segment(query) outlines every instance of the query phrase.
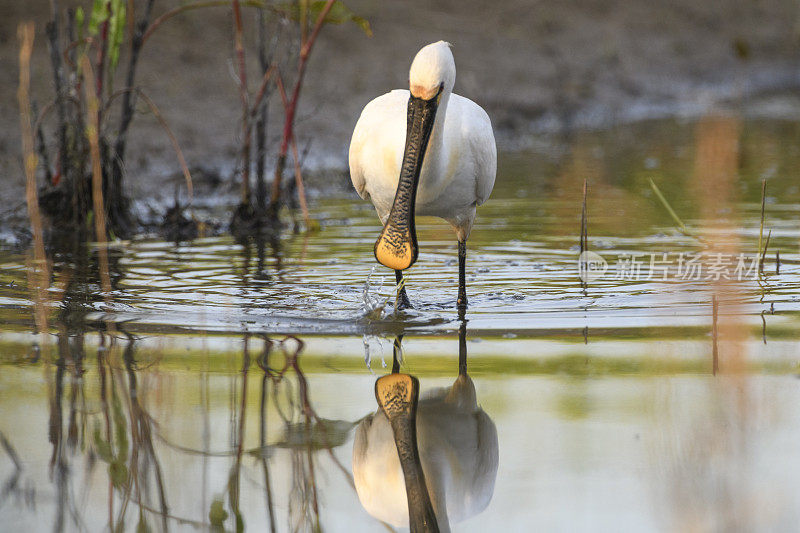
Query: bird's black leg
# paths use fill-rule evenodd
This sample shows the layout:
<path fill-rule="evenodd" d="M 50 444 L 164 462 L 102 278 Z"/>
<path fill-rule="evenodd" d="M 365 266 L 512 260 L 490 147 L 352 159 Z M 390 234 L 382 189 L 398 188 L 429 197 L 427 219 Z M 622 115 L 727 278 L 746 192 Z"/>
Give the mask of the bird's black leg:
<path fill-rule="evenodd" d="M 461 315 L 466 311 L 467 307 L 466 281 L 465 277 L 466 255 L 466 241 L 458 241 L 458 248 L 459 270 L 459 284 L 457 304 L 458 309 Z"/>
<path fill-rule="evenodd" d="M 403 286 L 397 295 L 398 301 L 397 309 L 408 309 L 413 308 L 409 299 L 406 292 L 405 286 Z M 395 270 L 396 278 L 396 282 L 399 286 L 403 279 L 403 275 L 401 270 Z"/>

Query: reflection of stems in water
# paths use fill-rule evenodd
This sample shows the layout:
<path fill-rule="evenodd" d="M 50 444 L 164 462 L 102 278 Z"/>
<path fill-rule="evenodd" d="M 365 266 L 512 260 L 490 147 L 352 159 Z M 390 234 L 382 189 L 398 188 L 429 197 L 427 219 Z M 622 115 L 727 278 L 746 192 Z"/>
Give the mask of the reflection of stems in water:
<path fill-rule="evenodd" d="M 0 431 L 0 443 L 14 465 L 14 471 L 4 484 L 0 492 L 0 508 L 2 508 L 3 504 L 9 501 L 9 496 L 17 487 L 23 468 L 22 463 L 16 451 L 3 433 Z"/>
<path fill-rule="evenodd" d="M 141 501 L 141 484 L 139 480 L 139 444 L 141 440 L 135 421 L 133 401 L 130 397 L 127 402 L 130 424 L 131 440 L 130 438 L 131 448 L 130 461 L 123 484 L 117 480 L 118 488 L 124 488 L 124 497 L 117 515 L 115 530 L 123 530 L 125 517 L 131 498 L 131 481 L 135 488 L 136 494 L 135 501 Z M 123 451 L 118 433 L 127 431 L 122 416 L 118 390 L 124 390 L 124 386 L 118 373 L 110 366 L 109 371 L 112 377 L 111 384 L 112 405 L 114 406 L 114 417 L 115 433 L 117 433 L 116 454 L 114 461 L 124 460 L 127 456 L 127 442 Z M 139 513 L 141 519 L 143 512 L 140 506 Z M 135 385 L 132 389 L 129 385 L 129 390 L 135 390 Z"/>
<path fill-rule="evenodd" d="M 213 457 L 235 457 L 237 453 L 237 449 L 235 448 L 230 450 L 218 451 L 212 451 L 208 449 L 199 449 L 193 448 L 172 442 L 156 429 L 154 429 L 154 434 L 157 439 L 166 446 L 182 453 L 210 458 Z"/>
<path fill-rule="evenodd" d="M 107 352 L 105 341 L 105 336 L 102 332 L 100 335 L 100 343 L 97 349 L 97 360 L 98 376 L 100 380 L 100 391 L 101 409 L 105 423 L 105 436 L 106 442 L 110 442 L 111 438 L 111 426 L 107 393 L 107 379 L 105 367 L 104 357 Z M 113 530 L 113 484 L 109 478 L 108 485 L 108 518 L 109 529 Z"/>
<path fill-rule="evenodd" d="M 132 439 L 137 459 L 139 447 L 143 447 L 148 464 L 152 464 L 158 492 L 162 530 L 167 531 L 167 519 L 169 512 L 164 485 L 162 470 L 153 446 L 151 426 L 151 418 L 142 406 L 140 394 L 138 390 L 134 356 L 134 339 L 130 336 L 123 354 L 123 359 L 128 377 L 128 388 L 129 395 Z M 134 452 L 131 456 L 131 473 L 138 473 L 138 463 L 133 463 Z M 141 497 L 137 494 L 137 503 L 142 509 Z M 137 476 L 136 485 L 140 483 Z"/>
<path fill-rule="evenodd" d="M 70 413 L 68 425 L 68 443 L 71 449 L 75 448 L 78 440 L 77 403 L 79 395 L 84 400 L 84 404 L 81 410 L 82 415 L 80 425 L 81 441 L 82 443 L 85 435 L 85 399 L 83 393 L 83 373 L 84 335 L 79 333 L 75 335 L 75 349 L 69 351 L 72 367 L 70 403 Z M 64 329 L 61 334 L 66 338 L 66 330 Z"/>
<path fill-rule="evenodd" d="M 302 405 L 302 410 L 305 421 L 305 426 L 307 445 L 307 460 L 309 472 L 312 495 L 312 509 L 314 516 L 314 531 L 320 531 L 318 499 L 315 477 L 311 431 L 312 427 L 311 418 L 313 414 L 308 395 L 308 386 L 304 375 L 300 369 L 295 355 L 292 360 L 291 365 L 295 372 L 297 377 Z M 298 353 L 302 350 L 303 342 L 296 338 L 299 344 Z"/>
<path fill-rule="evenodd" d="M 238 415 L 238 426 L 235 438 L 235 446 L 236 452 L 234 465 L 229 480 L 229 500 L 231 509 L 235 515 L 236 525 L 236 531 L 242 531 L 244 527 L 243 520 L 240 509 L 240 477 L 245 429 L 246 410 L 247 400 L 247 393 L 248 371 L 250 363 L 249 350 L 249 335 L 245 333 L 244 340 L 243 353 L 241 397 Z"/>
<path fill-rule="evenodd" d="M 765 218 L 765 210 L 766 188 L 766 179 L 762 179 L 761 200 L 760 225 L 759 238 L 758 240 L 757 253 L 763 257 L 762 252 L 762 247 L 763 233 Z M 762 271 L 763 267 L 763 263 L 760 259 L 758 269 L 759 275 Z M 766 253 L 766 248 L 763 252 Z"/>
<path fill-rule="evenodd" d="M 759 274 L 763 274 L 763 269 L 766 255 L 770 241 L 771 235 L 771 229 L 770 229 L 767 236 L 763 250 L 759 259 L 758 270 L 759 268 Z"/>
<path fill-rule="evenodd" d="M 71 505 L 69 485 L 70 470 L 66 455 L 63 432 L 63 413 L 64 379 L 68 364 L 75 364 L 70 350 L 70 346 L 66 336 L 60 336 L 58 346 L 58 356 L 56 363 L 55 385 L 50 403 L 49 432 L 49 440 L 53 447 L 50 463 L 50 476 L 55 479 L 57 495 L 57 504 L 54 531 L 64 531 L 65 516 L 68 510 L 74 525 L 78 528 L 85 528 L 81 520 L 81 514 Z M 74 393 L 79 381 L 73 377 L 71 387 Z M 75 407 L 73 403 L 70 407 L 71 414 Z"/>
<path fill-rule="evenodd" d="M 189 525 L 199 530 L 205 531 L 209 531 L 210 524 L 207 522 L 200 521 L 174 515 L 170 513 L 165 513 L 141 501 L 137 501 L 136 504 L 144 511 L 161 516 L 164 522 L 167 520 L 171 520 L 180 525 Z M 144 530 L 149 532 L 149 529 Z M 168 531 L 166 528 L 164 531 Z"/>
<path fill-rule="evenodd" d="M 301 370 L 297 361 L 297 356 L 303 348 L 303 343 L 295 337 L 288 337 L 297 341 L 298 347 L 292 358 L 292 365 L 298 378 L 298 381 L 302 380 L 302 384 L 300 388 L 303 405 L 303 410 L 306 415 L 306 422 L 308 430 L 310 431 L 311 425 L 310 417 L 319 425 L 325 427 L 325 422 L 319 417 L 311 406 L 309 396 L 307 382 Z M 355 488 L 354 482 L 350 473 L 341 463 L 333 453 L 333 448 L 329 440 L 326 432 L 322 431 L 320 434 L 323 446 L 328 452 L 332 461 L 345 475 L 352 487 Z M 317 520 L 317 527 L 319 530 L 319 516 L 316 503 L 317 499 L 316 494 L 316 484 L 313 485 L 314 502 Z M 311 463 L 310 446 L 311 441 L 309 438 L 309 458 L 313 483 L 313 463 Z M 400 358 L 402 358 L 402 348 L 398 343 L 399 353 Z"/>
<path fill-rule="evenodd" d="M 16 451 L 8 440 L 4 433 L 0 432 L 0 443 L 14 465 L 16 471 L 18 472 L 22 470 L 22 463 Z"/>
<path fill-rule="evenodd" d="M 260 423 L 259 442 L 261 449 L 259 456 L 261 461 L 264 475 L 267 510 L 270 524 L 270 531 L 274 533 L 276 530 L 276 525 L 274 515 L 274 509 L 269 468 L 266 455 L 267 392 L 269 360 L 269 356 L 272 346 L 272 342 L 266 337 L 265 342 L 264 350 L 258 361 L 260 367 L 264 373 L 261 383 L 260 412 Z"/>
<path fill-rule="evenodd" d="M 271 393 L 277 412 L 286 427 L 287 437 L 303 432 L 301 442 L 286 446 L 291 450 L 292 484 L 289 494 L 289 521 L 291 530 L 311 529 L 317 531 L 321 530 L 315 473 L 314 454 L 317 450 L 326 449 L 333 462 L 344 474 L 351 487 L 355 487 L 350 473 L 335 456 L 325 428 L 326 422 L 319 418 L 310 404 L 309 385 L 299 365 L 298 357 L 305 345 L 301 340 L 291 335 L 280 341 L 274 341 L 265 337 L 265 351 L 257 361 L 264 373 L 262 384 L 260 448 L 254 450 L 264 462 L 264 469 L 267 503 L 270 514 L 270 525 L 274 528 L 274 518 L 271 483 L 267 466 L 266 419 L 267 384 L 270 380 L 273 385 Z M 271 368 L 270 354 L 274 348 L 280 350 L 284 356 L 281 368 Z M 293 382 L 286 378 L 289 370 L 294 371 L 298 387 L 292 387 Z M 287 346 L 289 339 L 296 345 L 292 348 Z"/>
<path fill-rule="evenodd" d="M 135 491 L 135 502 L 142 502 L 142 492 L 139 467 L 139 451 L 141 447 L 141 437 L 139 429 L 136 423 L 135 405 L 136 399 L 136 376 L 129 376 L 128 393 L 127 403 L 131 438 L 130 437 L 131 448 L 130 459 L 127 478 L 125 482 L 124 498 L 116 522 L 116 530 L 124 529 L 124 521 L 127 509 L 132 497 L 131 482 L 133 483 Z M 122 391 L 125 387 L 121 377 L 109 366 L 109 371 L 112 376 L 112 403 L 117 407 L 120 401 L 117 394 L 117 389 Z M 129 338 L 129 342 L 124 351 L 123 360 L 128 373 L 133 365 L 133 339 Z M 120 432 L 120 427 L 124 422 L 121 418 L 121 412 L 115 420 L 116 430 Z M 143 523 L 143 509 L 139 504 L 139 520 Z M 115 382 L 119 384 L 117 388 Z M 126 430 L 122 426 L 122 431 Z"/>
<path fill-rule="evenodd" d="M 298 412 L 302 416 L 305 446 L 305 453 L 298 447 L 291 446 L 292 478 L 292 485 L 289 496 L 289 520 L 292 530 L 299 530 L 307 520 L 313 521 L 309 529 L 316 531 L 321 530 L 313 453 L 314 449 L 316 432 L 312 434 L 314 421 L 319 426 L 324 423 L 316 414 L 310 404 L 308 384 L 298 362 L 298 355 L 302 352 L 304 344 L 299 338 L 288 336 L 277 344 L 285 357 L 284 365 L 278 371 L 269 367 L 265 359 L 262 363 L 266 373 L 270 376 L 274 384 L 273 395 L 277 411 L 287 428 L 287 435 L 291 433 Z M 344 472 L 350 484 L 354 486 L 348 472 L 334 456 L 325 431 L 321 430 L 319 435 L 337 467 Z M 290 368 L 294 371 L 298 383 L 297 392 L 299 402 L 295 401 L 290 381 L 283 379 Z M 282 388 L 287 391 L 286 398 L 289 408 L 287 413 L 280 406 L 278 391 Z M 296 343 L 294 350 L 288 351 L 285 343 L 290 339 Z M 296 503 L 299 499 L 300 505 L 299 510 Z M 309 517 L 309 499 L 311 515 Z"/>
<path fill-rule="evenodd" d="M 210 387 L 209 373 L 210 375 L 209 352 L 206 344 L 206 340 L 204 337 L 203 344 L 205 355 L 205 367 L 202 373 L 198 376 L 200 381 L 200 404 L 202 409 L 203 419 L 203 428 L 202 433 L 203 449 L 206 453 L 210 448 L 210 441 L 211 435 L 209 415 L 210 409 L 209 391 Z M 208 497 L 208 492 L 209 462 L 208 457 L 204 455 L 202 461 L 202 490 L 201 509 L 205 510 L 209 508 Z"/>
<path fill-rule="evenodd" d="M 64 517 L 68 496 L 67 480 L 68 470 L 63 452 L 62 435 L 62 409 L 63 379 L 65 363 L 62 352 L 56 361 L 55 393 L 51 403 L 51 409 L 49 427 L 50 441 L 53 447 L 50 463 L 50 477 L 55 477 L 58 496 L 54 531 L 64 531 Z"/>

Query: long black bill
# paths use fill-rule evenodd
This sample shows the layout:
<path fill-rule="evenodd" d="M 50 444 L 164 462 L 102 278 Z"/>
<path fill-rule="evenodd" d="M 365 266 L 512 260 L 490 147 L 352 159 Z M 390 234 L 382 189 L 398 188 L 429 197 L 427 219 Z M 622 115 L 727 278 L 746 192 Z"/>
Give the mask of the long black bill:
<path fill-rule="evenodd" d="M 403 270 L 412 266 L 418 256 L 418 250 L 414 218 L 417 187 L 425 153 L 433 126 L 441 92 L 441 87 L 436 96 L 427 100 L 410 95 L 407 113 L 407 134 L 402 165 L 395 197 L 388 219 L 374 247 L 375 258 L 382 264 L 395 270 Z"/>
<path fill-rule="evenodd" d="M 390 423 L 403 473 L 406 489 L 409 513 L 410 533 L 439 533 L 438 524 L 428 491 L 418 449 L 416 427 L 416 417 L 419 389 L 419 383 L 416 377 L 407 374 L 393 373 L 379 378 L 375 385 L 375 393 L 377 401 Z"/>

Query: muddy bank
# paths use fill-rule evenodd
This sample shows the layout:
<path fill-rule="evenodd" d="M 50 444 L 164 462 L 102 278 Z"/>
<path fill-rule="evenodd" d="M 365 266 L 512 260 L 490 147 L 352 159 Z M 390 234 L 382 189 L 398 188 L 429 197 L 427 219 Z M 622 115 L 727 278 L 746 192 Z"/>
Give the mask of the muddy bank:
<path fill-rule="evenodd" d="M 308 147 L 307 169 L 344 170 L 350 133 L 361 108 L 374 96 L 406 84 L 408 64 L 421 45 L 440 39 L 451 41 L 459 70 L 456 91 L 482 104 L 491 115 L 502 147 L 523 146 L 536 136 L 578 128 L 607 126 L 618 122 L 672 115 L 698 115 L 722 103 L 794 117 L 800 107 L 794 94 L 800 86 L 800 6 L 787 0 L 725 1 L 704 4 L 683 0 L 656 3 L 642 0 L 489 3 L 470 0 L 436 2 L 379 2 L 352 0 L 346 4 L 370 21 L 375 35 L 370 39 L 353 25 L 325 27 L 309 68 L 297 128 L 300 147 Z M 138 84 L 151 96 L 173 129 L 191 166 L 209 168 L 212 182 L 228 180 L 237 156 L 240 113 L 236 82 L 231 73 L 232 46 L 230 16 L 226 7 L 187 13 L 169 21 L 156 32 L 143 51 Z M 34 95 L 42 108 L 53 96 L 43 28 L 49 13 L 48 1 L 35 0 L 28 2 L 0 1 L 0 71 L 5 73 L 0 82 L 0 158 L 3 196 L 21 201 L 22 173 L 15 92 L 17 64 L 16 24 L 31 17 L 38 25 L 33 69 Z M 165 176 L 176 173 L 178 166 L 168 140 L 153 117 L 142 110 L 132 126 L 128 186 L 135 197 L 171 194 L 182 178 L 165 187 Z M 273 152 L 279 139 L 279 107 L 273 98 L 270 127 Z M 347 181 L 344 172 L 327 173 L 323 180 Z M 178 2 L 156 1 L 156 15 Z M 782 94 L 763 105 L 763 94 Z"/>

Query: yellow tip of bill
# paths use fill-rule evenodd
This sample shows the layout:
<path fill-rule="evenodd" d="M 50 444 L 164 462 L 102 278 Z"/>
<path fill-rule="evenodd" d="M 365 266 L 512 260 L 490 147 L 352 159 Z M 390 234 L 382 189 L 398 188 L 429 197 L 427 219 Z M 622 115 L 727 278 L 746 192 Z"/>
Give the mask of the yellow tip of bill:
<path fill-rule="evenodd" d="M 403 270 L 409 268 L 416 260 L 417 253 L 413 241 L 409 238 L 398 239 L 396 234 L 391 234 L 387 236 L 387 232 L 383 232 L 377 241 L 374 250 L 375 256 L 379 263 L 389 268 L 396 270 Z"/>

